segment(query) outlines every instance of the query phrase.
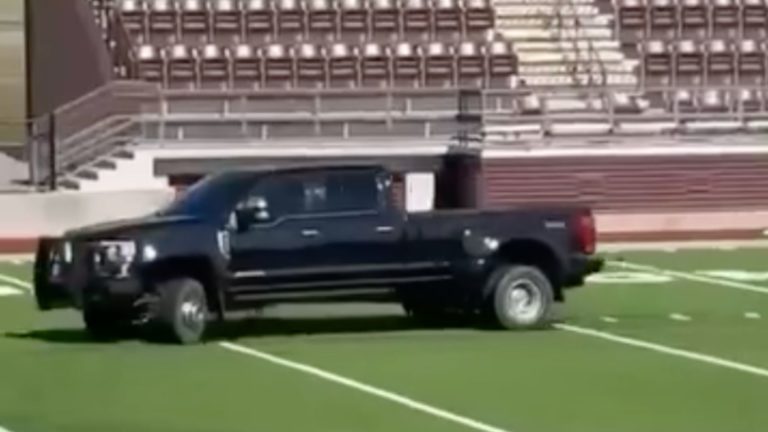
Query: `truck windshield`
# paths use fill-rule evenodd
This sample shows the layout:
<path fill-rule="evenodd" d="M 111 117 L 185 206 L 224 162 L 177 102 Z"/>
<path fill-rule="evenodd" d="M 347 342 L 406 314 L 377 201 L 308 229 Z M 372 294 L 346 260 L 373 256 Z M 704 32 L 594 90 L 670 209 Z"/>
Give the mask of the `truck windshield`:
<path fill-rule="evenodd" d="M 226 216 L 232 209 L 239 198 L 245 194 L 254 181 L 255 177 L 253 173 L 240 172 L 211 175 L 194 184 L 169 205 L 159 211 L 159 215 L 189 215 L 201 217 L 205 219 L 216 219 Z"/>

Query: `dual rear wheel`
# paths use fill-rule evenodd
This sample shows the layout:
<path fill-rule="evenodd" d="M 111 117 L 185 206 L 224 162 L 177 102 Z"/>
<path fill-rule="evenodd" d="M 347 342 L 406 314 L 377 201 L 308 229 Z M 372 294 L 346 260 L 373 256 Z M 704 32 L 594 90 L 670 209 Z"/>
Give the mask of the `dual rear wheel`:
<path fill-rule="evenodd" d="M 479 310 L 482 319 L 496 327 L 508 329 L 535 329 L 547 327 L 553 319 L 554 289 L 550 280 L 542 271 L 535 267 L 520 265 L 502 265 L 493 272 L 487 280 L 483 291 L 484 295 Z M 403 307 L 407 314 L 422 324 L 433 325 L 448 325 L 459 322 L 474 314 L 475 310 L 450 308 L 435 302 L 435 297 L 425 296 L 420 302 L 404 301 Z"/>

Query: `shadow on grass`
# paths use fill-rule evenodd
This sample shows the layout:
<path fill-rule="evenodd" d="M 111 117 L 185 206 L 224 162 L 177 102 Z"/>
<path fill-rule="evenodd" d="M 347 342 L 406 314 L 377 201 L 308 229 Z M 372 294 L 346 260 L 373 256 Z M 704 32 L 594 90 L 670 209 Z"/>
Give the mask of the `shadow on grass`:
<path fill-rule="evenodd" d="M 424 323 L 407 317 L 387 315 L 383 316 L 312 318 L 252 318 L 235 320 L 210 324 L 207 338 L 207 342 L 213 342 L 243 338 L 276 337 L 343 334 L 354 335 L 377 333 L 395 333 L 430 329 L 434 330 L 471 327 L 472 324 L 460 319 L 448 319 Z M 18 333 L 5 333 L 6 338 L 33 340 L 54 344 L 102 344 L 111 342 L 141 339 L 156 343 L 165 343 L 149 325 L 125 330 L 112 339 L 95 339 L 83 329 L 76 328 L 36 330 Z"/>

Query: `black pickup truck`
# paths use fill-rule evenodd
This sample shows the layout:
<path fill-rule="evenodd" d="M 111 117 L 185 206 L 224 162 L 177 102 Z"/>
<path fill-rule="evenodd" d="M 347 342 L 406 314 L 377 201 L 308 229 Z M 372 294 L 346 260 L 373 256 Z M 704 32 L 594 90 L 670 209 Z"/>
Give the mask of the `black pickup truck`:
<path fill-rule="evenodd" d="M 40 241 L 36 257 L 34 289 L 40 310 L 73 307 L 82 311 L 86 329 L 96 337 L 114 336 L 116 329 L 136 324 L 155 329 L 178 343 L 194 343 L 200 340 L 213 319 L 225 319 L 230 312 L 255 309 L 274 303 L 361 300 L 398 302 L 413 317 L 426 318 L 457 311 L 482 318 L 503 328 L 531 328 L 545 326 L 550 322 L 553 302 L 564 302 L 564 289 L 582 285 L 586 276 L 601 269 L 603 260 L 595 256 L 595 226 L 590 210 L 529 208 L 490 211 L 465 209 L 412 213 L 402 210 L 392 197 L 392 173 L 379 166 L 342 166 L 229 172 L 211 175 L 191 187 L 165 208 L 143 218 L 91 226 Z"/>

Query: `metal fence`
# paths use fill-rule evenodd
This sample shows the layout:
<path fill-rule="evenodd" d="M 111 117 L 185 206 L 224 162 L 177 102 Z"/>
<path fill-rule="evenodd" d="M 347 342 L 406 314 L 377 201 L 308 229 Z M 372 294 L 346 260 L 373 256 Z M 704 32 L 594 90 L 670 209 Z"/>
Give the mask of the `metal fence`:
<path fill-rule="evenodd" d="M 684 132 L 687 124 L 698 121 L 726 122 L 735 130 L 750 130 L 749 125 L 768 122 L 768 109 L 764 99 L 752 100 L 744 97 L 745 92 L 763 93 L 762 87 L 707 87 L 706 91 L 720 94 L 721 105 L 703 104 L 694 96 L 689 104 L 678 96 L 688 89 L 693 96 L 706 90 L 697 87 L 650 88 L 640 91 L 636 88 L 546 88 L 503 90 L 484 90 L 436 88 L 430 89 L 347 89 L 169 90 L 148 83 L 129 81 L 116 81 L 64 106 L 51 115 L 32 122 L 28 147 L 32 183 L 55 186 L 57 174 L 70 173 L 130 142 L 190 143 L 195 142 L 218 143 L 256 141 L 278 144 L 283 139 L 303 139 L 329 142 L 376 137 L 434 140 L 441 139 L 461 145 L 482 144 L 484 130 L 500 125 L 535 124 L 543 135 L 556 133 L 558 124 L 599 123 L 607 126 L 602 133 L 614 133 L 627 123 L 667 122 L 666 132 Z M 651 101 L 651 105 L 643 109 L 616 103 L 616 93 L 640 95 Z M 594 101 L 565 111 L 551 101 Z M 542 102 L 532 109 L 527 103 L 533 96 Z"/>

